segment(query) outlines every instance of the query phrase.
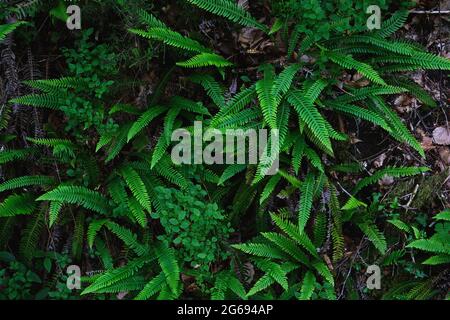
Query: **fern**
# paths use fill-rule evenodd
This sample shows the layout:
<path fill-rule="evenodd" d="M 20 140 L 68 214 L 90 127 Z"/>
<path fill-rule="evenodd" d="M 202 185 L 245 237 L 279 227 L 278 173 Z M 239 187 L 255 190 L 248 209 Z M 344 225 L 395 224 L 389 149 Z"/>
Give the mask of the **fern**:
<path fill-rule="evenodd" d="M 299 232 L 303 232 L 308 220 L 309 219 L 313 202 L 313 195 L 315 183 L 314 175 L 310 172 L 306 177 L 301 187 L 300 192 L 301 190 L 299 209 L 298 222 Z"/>
<path fill-rule="evenodd" d="M 287 97 L 287 99 L 297 112 L 300 118 L 311 131 L 314 135 L 317 140 L 325 147 L 327 151 L 331 154 L 333 153 L 331 145 L 329 133 L 326 127 L 325 120 L 322 116 L 313 105 L 311 102 L 306 99 L 302 92 L 298 91 L 292 91 Z"/>
<path fill-rule="evenodd" d="M 308 271 L 305 275 L 303 280 L 301 289 L 299 297 L 299 300 L 310 300 L 315 288 L 316 280 L 315 276 L 312 272 Z"/>
<path fill-rule="evenodd" d="M 156 40 L 161 41 L 168 45 L 185 50 L 200 53 L 208 53 L 211 51 L 203 46 L 198 42 L 187 37 L 185 37 L 178 33 L 167 28 L 157 27 L 153 27 L 146 31 L 134 29 L 129 29 L 130 32 L 138 35 L 144 38 Z"/>
<path fill-rule="evenodd" d="M 0 192 L 5 192 L 3 191 L 10 190 L 20 188 L 28 186 L 43 185 L 48 185 L 52 184 L 55 180 L 51 177 L 47 176 L 24 176 L 16 178 L 7 181 L 0 184 Z"/>
<path fill-rule="evenodd" d="M 2 25 L 0 25 L 0 42 L 1 42 L 5 39 L 8 34 L 12 32 L 17 28 L 22 25 L 26 23 L 22 21 L 17 21 L 19 22 L 10 23 Z"/>
<path fill-rule="evenodd" d="M 173 248 L 169 248 L 166 244 L 161 242 L 156 246 L 155 250 L 159 264 L 165 276 L 168 285 L 174 295 L 179 295 L 180 287 L 180 271 L 177 260 L 175 256 L 175 251 Z"/>
<path fill-rule="evenodd" d="M 354 69 L 375 83 L 383 85 L 386 85 L 385 81 L 381 78 L 379 74 L 369 65 L 358 61 L 354 59 L 350 56 L 341 54 L 336 52 L 326 51 L 326 56 L 329 57 L 332 61 L 341 66 L 348 69 Z"/>
<path fill-rule="evenodd" d="M 397 177 L 401 177 L 412 176 L 429 171 L 429 169 L 425 167 L 407 167 L 399 168 L 393 167 L 389 167 L 378 171 L 374 174 L 372 176 L 361 179 L 353 189 L 352 194 L 355 194 L 367 186 L 375 183 L 379 180 L 386 176 Z"/>
<path fill-rule="evenodd" d="M 11 195 L 4 199 L 4 200 L 0 205 L 0 218 L 17 216 L 20 215 L 28 215 L 32 214 L 36 207 L 36 203 L 34 202 L 34 198 L 31 194 L 25 193 L 27 194 L 21 194 L 19 195 L 15 194 Z"/>
<path fill-rule="evenodd" d="M 369 223 L 361 223 L 363 224 L 358 224 L 358 225 L 361 230 L 379 251 L 382 255 L 383 254 L 385 253 L 387 249 L 387 245 L 386 240 L 382 232 L 377 228 L 375 224 Z"/>
<path fill-rule="evenodd" d="M 151 211 L 150 199 L 146 188 L 144 183 L 139 175 L 132 167 L 127 165 L 121 169 L 121 174 L 132 193 L 142 207 L 148 211 Z"/>
<path fill-rule="evenodd" d="M 98 212 L 104 214 L 108 214 L 110 210 L 108 199 L 99 193 L 91 190 L 84 187 L 78 186 L 60 186 L 35 199 L 38 201 L 56 201 L 64 203 L 77 204 L 87 209 Z"/>
<path fill-rule="evenodd" d="M 128 132 L 127 137 L 127 142 L 128 142 L 147 126 L 148 126 L 151 121 L 165 111 L 166 111 L 166 108 L 161 106 L 153 106 L 155 107 L 150 107 L 150 109 L 143 113 L 139 118 L 131 127 Z"/>
<path fill-rule="evenodd" d="M 187 0 L 188 2 L 214 14 L 224 17 L 232 21 L 248 27 L 254 27 L 258 28 L 267 33 L 269 32 L 267 26 L 263 25 L 258 22 L 246 11 L 235 3 L 230 0 Z"/>
<path fill-rule="evenodd" d="M 195 68 L 213 66 L 220 68 L 232 66 L 234 64 L 221 56 L 216 54 L 210 53 L 201 53 L 193 57 L 186 61 L 182 62 L 175 63 L 179 66 L 187 68 Z"/>

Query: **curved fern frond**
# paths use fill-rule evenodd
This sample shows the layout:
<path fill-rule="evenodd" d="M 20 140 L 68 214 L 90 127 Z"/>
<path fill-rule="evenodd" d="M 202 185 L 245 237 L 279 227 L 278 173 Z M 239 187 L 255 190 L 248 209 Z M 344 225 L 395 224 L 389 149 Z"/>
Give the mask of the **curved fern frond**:
<path fill-rule="evenodd" d="M 35 199 L 38 201 L 56 201 L 64 203 L 76 204 L 81 206 L 87 209 L 98 212 L 104 214 L 108 214 L 110 210 L 110 207 L 108 203 L 108 199 L 99 193 L 81 186 L 60 186 Z"/>
<path fill-rule="evenodd" d="M 28 186 L 45 185 L 51 185 L 54 181 L 53 177 L 47 176 L 21 176 L 23 177 L 19 177 L 11 179 L 0 184 L 0 192 L 24 187 Z"/>
<path fill-rule="evenodd" d="M 0 205 L 0 218 L 7 217 L 11 217 L 21 215 L 27 215 L 32 214 L 36 207 L 36 202 L 35 204 L 34 198 L 31 194 L 25 193 L 27 194 L 21 194 L 19 195 L 15 194 L 11 195 L 4 199 L 4 200 Z"/>
<path fill-rule="evenodd" d="M 221 56 L 213 53 L 201 53 L 183 62 L 177 62 L 176 65 L 187 68 L 194 68 L 214 66 L 219 68 L 228 67 L 233 65 L 233 63 L 227 60 Z"/>
<path fill-rule="evenodd" d="M 267 33 L 269 32 L 268 27 L 260 23 L 255 19 L 246 11 L 241 7 L 234 2 L 230 0 L 186 0 L 190 3 L 199 7 L 200 8 L 209 12 L 223 17 L 247 27 L 255 27 Z"/>
<path fill-rule="evenodd" d="M 357 184 L 353 190 L 351 194 L 355 194 L 367 186 L 375 183 L 381 179 L 385 176 L 396 177 L 403 177 L 412 176 L 427 172 L 429 171 L 429 168 L 423 167 L 389 167 L 378 171 L 371 176 L 361 179 Z"/>
<path fill-rule="evenodd" d="M 185 50 L 190 51 L 201 53 L 207 53 L 211 50 L 203 46 L 198 42 L 187 37 L 183 36 L 177 32 L 171 30 L 166 28 L 157 27 L 153 27 L 146 31 L 142 30 L 134 29 L 129 29 L 130 32 L 138 35 L 144 38 L 157 40 L 163 42 L 168 45 Z"/>

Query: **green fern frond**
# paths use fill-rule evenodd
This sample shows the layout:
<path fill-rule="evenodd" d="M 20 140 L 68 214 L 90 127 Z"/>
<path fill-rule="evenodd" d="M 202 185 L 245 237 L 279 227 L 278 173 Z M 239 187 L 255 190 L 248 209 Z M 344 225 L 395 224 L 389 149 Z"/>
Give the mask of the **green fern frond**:
<path fill-rule="evenodd" d="M 104 224 L 110 231 L 116 235 L 119 239 L 123 241 L 126 246 L 134 251 L 138 256 L 142 256 L 148 252 L 148 247 L 140 243 L 137 239 L 137 235 L 130 230 L 117 224 L 117 223 L 110 221 L 106 221 Z"/>
<path fill-rule="evenodd" d="M 385 237 L 383 233 L 379 230 L 375 224 L 371 223 L 360 223 L 362 224 L 358 224 L 358 226 L 361 230 L 378 250 L 381 254 L 385 254 L 385 253 L 387 249 L 387 245 Z"/>
<path fill-rule="evenodd" d="M 333 286 L 334 286 L 334 279 L 333 275 L 330 270 L 324 262 L 318 260 L 314 262 L 313 261 L 312 265 L 321 276 L 329 283 Z"/>
<path fill-rule="evenodd" d="M 147 263 L 152 261 L 147 257 L 142 257 L 137 259 L 133 260 L 126 265 L 106 272 L 99 277 L 89 286 L 81 292 L 81 295 L 84 295 L 98 292 L 105 288 L 109 287 L 125 279 L 131 278 L 135 275 L 137 271 Z"/>
<path fill-rule="evenodd" d="M 221 109 L 225 107 L 225 102 L 223 90 L 220 85 L 212 76 L 208 75 L 203 75 L 198 74 L 190 77 L 190 80 L 196 83 L 201 85 L 204 89 L 213 102 Z"/>
<path fill-rule="evenodd" d="M 421 250 L 438 254 L 450 254 L 450 250 L 449 246 L 439 241 L 431 239 L 418 239 L 420 240 L 415 240 L 406 246 L 408 248 L 413 248 Z"/>
<path fill-rule="evenodd" d="M 330 140 L 329 133 L 326 127 L 325 120 L 322 116 L 312 104 L 304 97 L 302 92 L 298 91 L 292 91 L 287 97 L 287 99 L 297 112 L 300 118 L 311 131 L 315 138 L 327 149 L 330 154 L 333 154 L 333 152 Z"/>
<path fill-rule="evenodd" d="M 375 36 L 381 37 L 382 38 L 386 38 L 392 35 L 396 32 L 402 27 L 404 26 L 409 15 L 409 11 L 405 10 L 399 10 L 394 13 L 390 18 L 382 23 L 380 30 L 376 30 L 373 34 Z"/>
<path fill-rule="evenodd" d="M 201 53 L 183 62 L 177 62 L 176 65 L 186 68 L 196 68 L 214 66 L 220 68 L 233 66 L 233 63 L 227 60 L 221 56 L 213 53 Z"/>
<path fill-rule="evenodd" d="M 310 264 L 308 257 L 298 248 L 297 243 L 293 240 L 281 234 L 273 232 L 265 232 L 260 234 L 274 244 L 281 250 L 286 253 L 297 261 L 305 265 L 305 266 L 309 266 Z"/>
<path fill-rule="evenodd" d="M 158 292 L 162 291 L 166 283 L 166 278 L 165 273 L 161 271 L 157 276 L 151 279 L 139 293 L 135 298 L 135 300 L 146 300 L 157 294 Z"/>
<path fill-rule="evenodd" d="M 95 239 L 97 235 L 100 230 L 105 224 L 105 223 L 109 221 L 106 219 L 103 219 L 99 220 L 95 220 L 90 223 L 88 228 L 87 235 L 88 244 L 90 248 L 92 248 L 94 244 Z"/>
<path fill-rule="evenodd" d="M 354 115 L 355 117 L 363 119 L 373 123 L 373 124 L 378 125 L 384 129 L 388 132 L 392 131 L 388 124 L 387 124 L 385 120 L 376 113 L 371 111 L 354 105 L 337 104 L 332 106 L 333 109 L 339 111 L 349 114 Z"/>
<path fill-rule="evenodd" d="M 64 94 L 57 95 L 53 94 L 31 94 L 28 95 L 12 99 L 8 102 L 12 103 L 31 106 L 42 107 L 55 110 L 59 110 L 64 105 L 67 98 Z"/>
<path fill-rule="evenodd" d="M 13 161 L 20 160 L 22 160 L 26 158 L 36 150 L 32 148 L 28 148 L 26 149 L 10 150 L 6 150 L 0 151 L 0 165 Z"/>
<path fill-rule="evenodd" d="M 5 192 L 3 191 L 10 190 L 20 188 L 28 186 L 34 186 L 51 185 L 54 181 L 53 177 L 47 176 L 21 176 L 23 177 L 19 177 L 11 179 L 0 184 L 0 192 Z"/>
<path fill-rule="evenodd" d="M 127 202 L 128 202 L 128 207 L 131 213 L 133 218 L 137 221 L 140 226 L 144 228 L 147 226 L 147 219 L 146 214 L 144 211 L 144 209 L 140 203 L 134 197 L 130 197 Z"/>
<path fill-rule="evenodd" d="M 316 283 L 316 279 L 313 273 L 309 271 L 307 271 L 303 279 L 301 288 L 299 296 L 299 300 L 310 300 L 314 291 Z"/>
<path fill-rule="evenodd" d="M 383 85 L 386 85 L 385 81 L 381 77 L 370 65 L 361 62 L 354 59 L 350 55 L 345 55 L 335 52 L 330 51 L 326 51 L 325 55 L 330 58 L 330 60 L 343 67 L 349 69 L 354 69 L 375 83 Z"/>
<path fill-rule="evenodd" d="M 243 171 L 247 168 L 247 165 L 245 164 L 232 164 L 226 167 L 226 168 L 220 177 L 220 178 L 217 184 L 219 185 L 223 185 L 225 181 L 229 180 L 231 178 L 239 173 Z"/>
<path fill-rule="evenodd" d="M 389 167 L 378 171 L 371 176 L 361 179 L 357 184 L 353 190 L 352 194 L 355 194 L 367 186 L 375 183 L 381 179 L 385 176 L 398 177 L 407 177 L 416 175 L 430 171 L 429 168 L 423 167 Z"/>
<path fill-rule="evenodd" d="M 303 233 L 308 220 L 309 219 L 313 202 L 313 196 L 315 184 L 315 179 L 313 174 L 309 173 L 306 177 L 300 189 L 299 213 L 298 214 L 298 226 L 300 233 Z"/>
<path fill-rule="evenodd" d="M 52 201 L 50 202 L 49 211 L 49 226 L 52 227 L 53 225 L 57 220 L 59 216 L 59 214 L 63 206 L 63 203 L 58 201 Z"/>
<path fill-rule="evenodd" d="M 2 25 L 0 25 L 0 42 L 1 42 L 5 39 L 8 34 L 12 32 L 17 28 L 22 25 L 26 23 L 22 21 L 17 21 L 19 22 L 10 23 Z"/>
<path fill-rule="evenodd" d="M 139 12 L 139 16 L 142 22 L 146 24 L 150 27 L 164 28 L 168 28 L 167 27 L 163 22 L 158 19 L 153 15 L 144 10 L 140 9 L 139 8 L 138 14 Z"/>
<path fill-rule="evenodd" d="M 275 97 L 273 94 L 274 78 L 275 75 L 273 66 L 265 64 L 261 67 L 263 71 L 263 78 L 256 82 L 256 90 L 261 108 L 262 113 L 266 122 L 268 123 L 271 128 L 276 128 L 277 108 Z"/>
<path fill-rule="evenodd" d="M 38 201 L 56 201 L 64 203 L 76 204 L 81 206 L 87 209 L 98 212 L 103 214 L 107 214 L 111 211 L 108 203 L 108 199 L 99 193 L 82 186 L 60 186 L 35 199 Z"/>
<path fill-rule="evenodd" d="M 174 249 L 167 246 L 167 244 L 161 242 L 155 247 L 155 252 L 160 266 L 165 276 L 168 285 L 174 295 L 180 295 L 180 271 L 176 257 Z"/>
<path fill-rule="evenodd" d="M 209 12 L 223 17 L 247 27 L 255 27 L 267 33 L 269 32 L 268 27 L 260 23 L 255 19 L 246 11 L 241 7 L 234 2 L 230 0 L 186 0 L 190 3 L 199 7 L 200 8 Z"/>
<path fill-rule="evenodd" d="M 450 254 L 446 254 L 448 255 L 439 255 L 433 256 L 429 258 L 422 262 L 422 264 L 429 265 L 431 265 L 450 264 Z M 450 251 L 449 249 L 448 251 Z"/>
<path fill-rule="evenodd" d="M 130 189 L 133 195 L 137 200 L 141 206 L 145 209 L 150 212 L 151 210 L 150 200 L 147 189 L 146 189 L 145 185 L 140 176 L 131 166 L 127 165 L 120 170 L 121 174 L 125 181 L 127 185 Z"/>
<path fill-rule="evenodd" d="M 127 136 L 127 142 L 128 142 L 139 133 L 147 126 L 148 126 L 151 121 L 165 111 L 167 111 L 167 108 L 162 106 L 155 106 L 151 107 L 140 116 L 136 122 L 134 122 L 132 126 L 129 130 Z"/>
<path fill-rule="evenodd" d="M 276 226 L 279 228 L 295 241 L 302 247 L 306 249 L 309 253 L 315 257 L 318 257 L 317 251 L 314 245 L 308 237 L 305 232 L 300 233 L 297 227 L 288 221 L 284 220 L 276 215 L 271 213 L 271 217 Z"/>
<path fill-rule="evenodd" d="M 37 250 L 39 239 L 45 226 L 44 219 L 44 211 L 40 211 L 33 216 L 33 217 L 27 224 L 24 230 L 20 240 L 19 247 L 19 251 L 20 255 L 25 262 L 30 265 L 35 254 Z"/>
<path fill-rule="evenodd" d="M 262 204 L 273 192 L 277 185 L 281 179 L 281 176 L 279 175 L 273 175 L 269 180 L 263 190 L 260 197 L 260 204 Z"/>
<path fill-rule="evenodd" d="M 171 46 L 185 50 L 190 51 L 201 53 L 207 53 L 211 51 L 202 45 L 198 42 L 187 37 L 183 36 L 177 32 L 171 30 L 166 28 L 157 27 L 153 27 L 146 31 L 142 30 L 134 29 L 129 29 L 130 32 L 138 35 L 144 38 L 156 40 L 161 41 L 166 44 Z"/>
<path fill-rule="evenodd" d="M 22 194 L 18 195 L 16 194 L 11 195 L 4 199 L 2 203 L 0 203 L 0 218 L 17 216 L 20 215 L 27 215 L 32 214 L 35 209 L 36 209 L 36 205 L 34 197 L 30 194 L 26 193 L 27 194 Z"/>

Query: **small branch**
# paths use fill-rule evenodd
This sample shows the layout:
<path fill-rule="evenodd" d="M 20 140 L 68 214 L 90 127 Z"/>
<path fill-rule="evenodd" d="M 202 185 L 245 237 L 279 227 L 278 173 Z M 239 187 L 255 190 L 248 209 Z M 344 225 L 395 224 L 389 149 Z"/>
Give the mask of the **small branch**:
<path fill-rule="evenodd" d="M 438 11 L 440 10 L 436 11 L 432 11 L 418 10 L 413 10 L 411 11 L 410 12 L 410 13 L 417 14 L 450 14 L 450 10 Z"/>

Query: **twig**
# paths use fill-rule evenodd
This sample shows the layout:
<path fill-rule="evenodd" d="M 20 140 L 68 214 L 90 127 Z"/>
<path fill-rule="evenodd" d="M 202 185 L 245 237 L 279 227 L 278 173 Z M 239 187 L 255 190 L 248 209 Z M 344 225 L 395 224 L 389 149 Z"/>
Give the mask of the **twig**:
<path fill-rule="evenodd" d="M 450 10 L 440 11 L 439 10 L 435 11 L 418 10 L 412 10 L 414 11 L 410 11 L 410 13 L 417 14 L 450 14 Z"/>

